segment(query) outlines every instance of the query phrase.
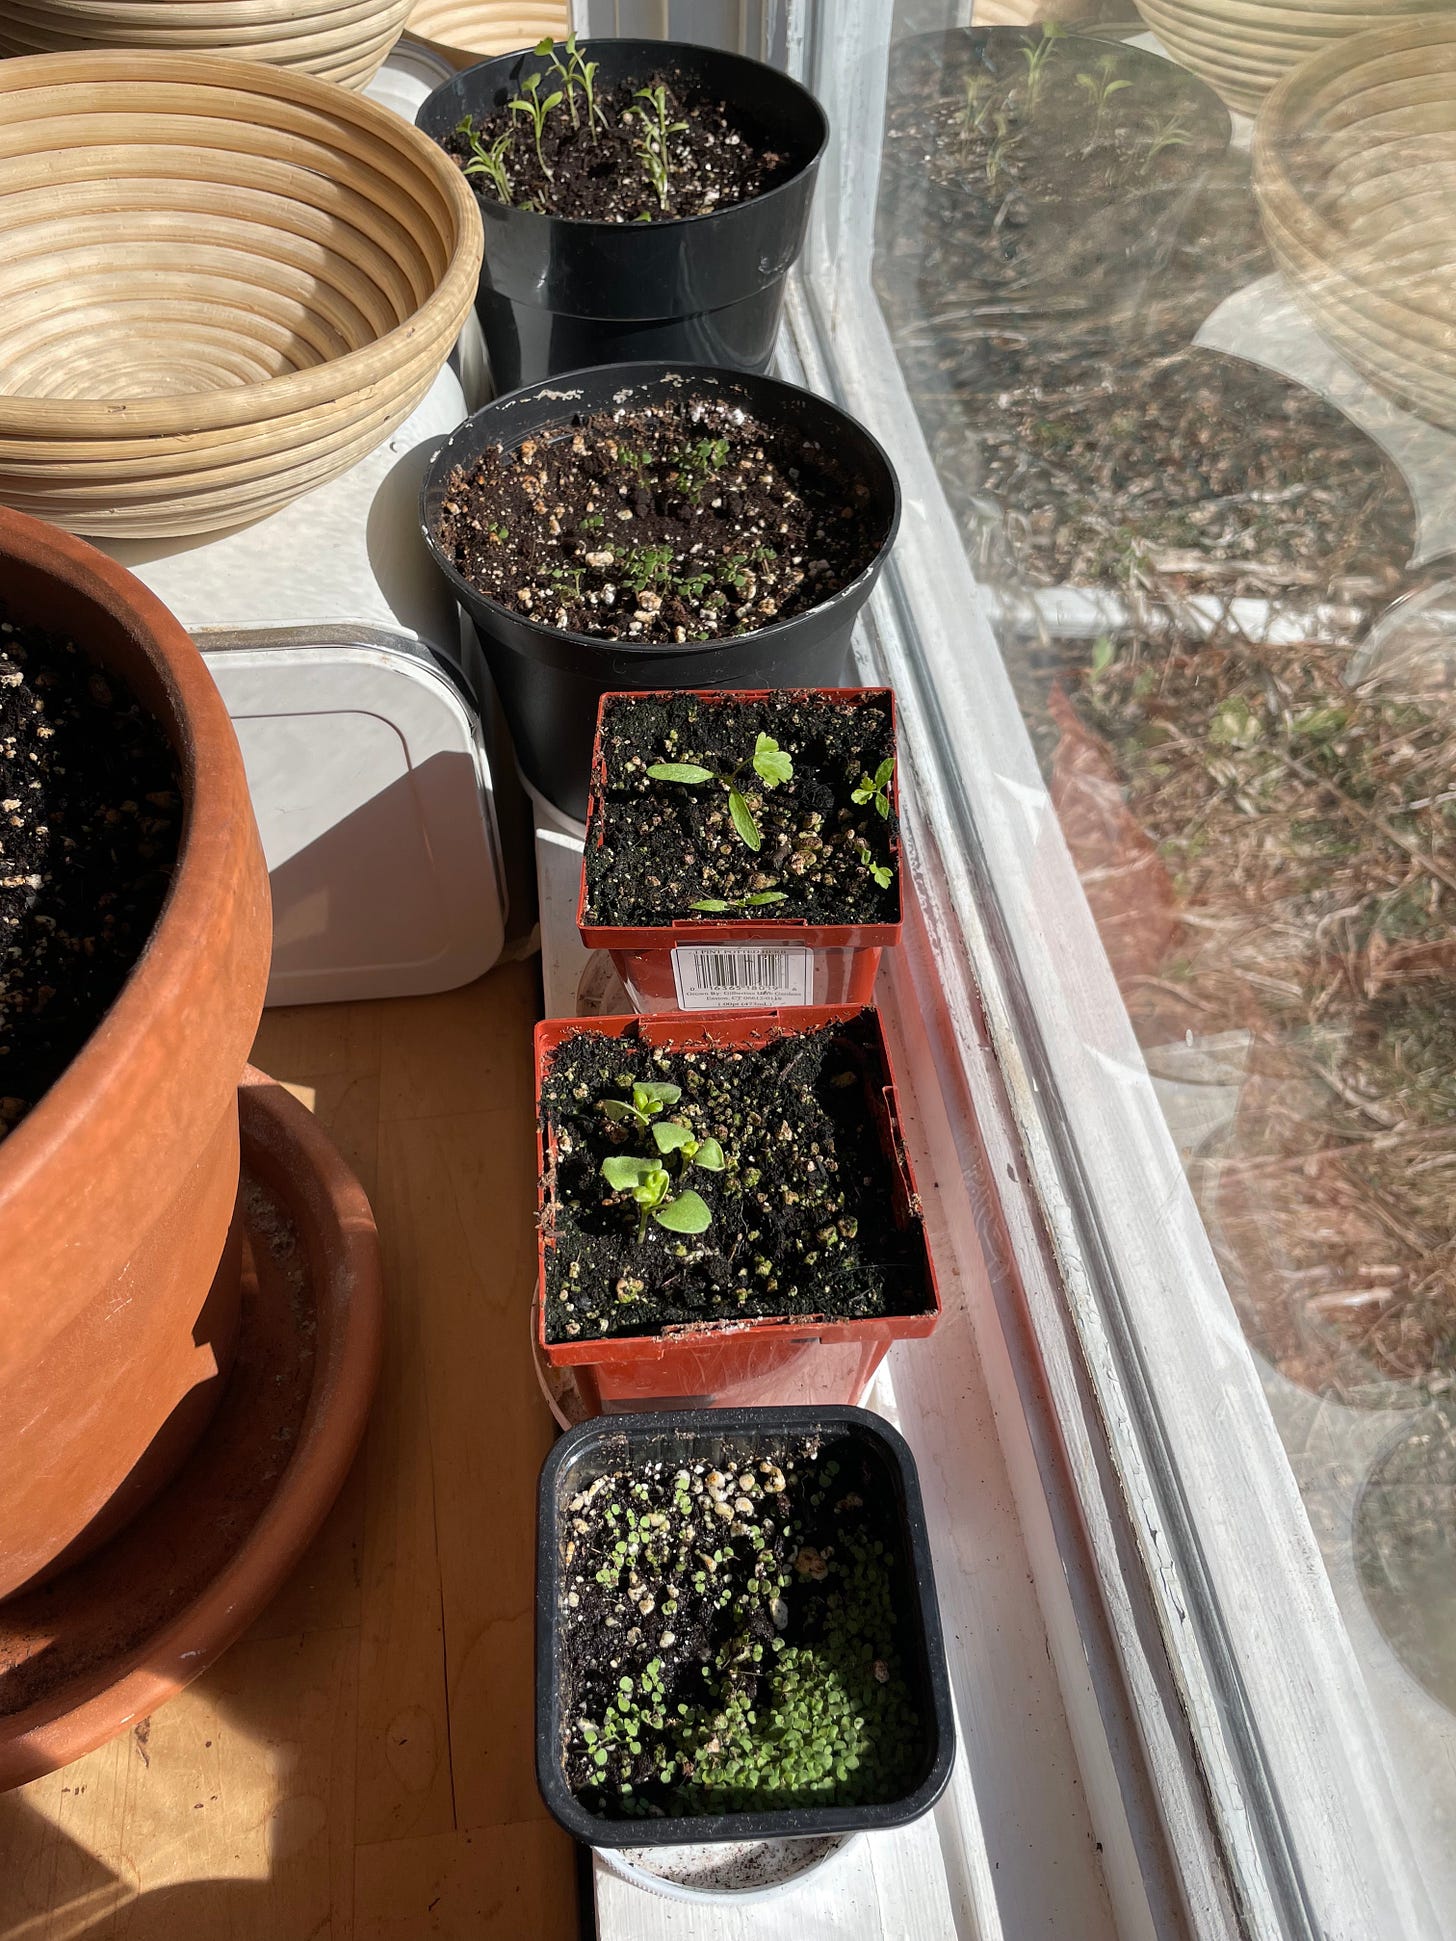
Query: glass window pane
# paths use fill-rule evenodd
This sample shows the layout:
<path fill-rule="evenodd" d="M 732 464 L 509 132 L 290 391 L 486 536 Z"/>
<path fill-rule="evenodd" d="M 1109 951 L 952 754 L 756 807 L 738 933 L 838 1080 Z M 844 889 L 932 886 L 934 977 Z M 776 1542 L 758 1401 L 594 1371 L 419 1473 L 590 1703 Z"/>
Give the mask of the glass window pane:
<path fill-rule="evenodd" d="M 1437 1904 L 1456 1906 L 1456 841 L 1456 12 L 1421 0 L 1265 9 L 1255 0 L 1141 0 L 1134 6 L 1003 0 L 978 8 L 896 0 L 876 225 L 874 286 L 1091 910 L 1302 1491 L 1397 1767 L 1412 1837 Z"/>

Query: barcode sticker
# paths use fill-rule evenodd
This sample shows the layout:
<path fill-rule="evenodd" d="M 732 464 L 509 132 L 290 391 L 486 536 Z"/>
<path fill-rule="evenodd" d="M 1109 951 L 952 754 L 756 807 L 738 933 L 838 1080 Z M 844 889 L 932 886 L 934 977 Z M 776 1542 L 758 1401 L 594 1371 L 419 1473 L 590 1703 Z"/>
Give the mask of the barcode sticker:
<path fill-rule="evenodd" d="M 805 946 L 726 946 L 690 945 L 673 948 L 673 972 L 679 1008 L 684 1011 L 810 1005 L 813 1001 L 813 951 Z"/>

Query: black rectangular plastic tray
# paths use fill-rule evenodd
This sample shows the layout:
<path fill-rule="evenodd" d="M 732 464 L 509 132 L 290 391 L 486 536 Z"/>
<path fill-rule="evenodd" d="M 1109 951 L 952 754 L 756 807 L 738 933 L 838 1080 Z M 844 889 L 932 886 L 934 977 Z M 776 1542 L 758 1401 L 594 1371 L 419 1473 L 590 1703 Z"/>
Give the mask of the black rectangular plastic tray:
<path fill-rule="evenodd" d="M 933 1570 L 914 1456 L 903 1438 L 885 1420 L 863 1409 L 843 1406 L 672 1411 L 594 1418 L 563 1434 L 544 1464 L 537 1493 L 536 1752 L 538 1784 L 550 1813 L 574 1837 L 593 1846 L 622 1847 L 815 1836 L 903 1826 L 925 1814 L 945 1789 L 955 1757 L 955 1730 Z M 738 1461 L 814 1435 L 826 1446 L 850 1438 L 880 1463 L 899 1515 L 897 1528 L 884 1537 L 899 1546 L 904 1582 L 913 1588 L 902 1644 L 923 1735 L 923 1756 L 916 1785 L 898 1799 L 876 1805 L 807 1807 L 749 1813 L 614 1820 L 591 1814 L 567 1787 L 561 1760 L 563 1705 L 557 1647 L 569 1499 L 603 1472 L 659 1460 L 678 1468 L 696 1461 Z"/>

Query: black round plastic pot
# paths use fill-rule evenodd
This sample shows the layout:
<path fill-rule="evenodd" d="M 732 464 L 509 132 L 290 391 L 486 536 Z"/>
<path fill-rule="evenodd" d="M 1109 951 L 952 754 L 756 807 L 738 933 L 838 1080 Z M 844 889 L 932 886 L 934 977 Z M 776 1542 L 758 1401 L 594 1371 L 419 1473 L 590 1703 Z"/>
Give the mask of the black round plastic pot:
<path fill-rule="evenodd" d="M 420 516 L 426 541 L 477 631 L 513 737 L 517 760 L 528 783 L 578 821 L 586 815 L 593 740 L 600 696 L 607 691 L 698 688 L 857 687 L 852 656 L 853 625 L 877 580 L 899 524 L 900 492 L 893 468 L 881 445 L 856 421 L 819 396 L 761 375 L 652 362 L 613 366 L 572 374 L 568 381 L 528 387 L 483 407 L 455 431 L 434 457 L 421 487 Z M 605 639 L 557 629 L 486 598 L 463 577 L 434 534 L 451 475 L 493 444 L 513 449 L 530 436 L 570 435 L 573 417 L 605 408 L 630 408 L 707 393 L 734 398 L 766 424 L 794 429 L 870 487 L 870 515 L 882 535 L 873 558 L 851 583 L 809 611 L 740 636 L 678 644 Z"/>
<path fill-rule="evenodd" d="M 538 1488 L 536 1588 L 536 1757 L 538 1785 L 550 1813 L 571 1835 L 592 1846 L 617 1847 L 809 1837 L 907 1826 L 934 1806 L 949 1780 L 955 1753 L 955 1727 L 930 1547 L 914 1458 L 904 1439 L 882 1417 L 855 1407 L 793 1407 L 677 1411 L 592 1418 L 562 1435 L 544 1464 Z M 899 1570 L 898 1632 L 919 1725 L 918 1774 L 903 1795 L 873 1805 L 801 1807 L 710 1815 L 608 1819 L 591 1814 L 568 1788 L 562 1768 L 566 1708 L 574 1699 L 564 1685 L 561 1640 L 573 1498 L 604 1473 L 659 1462 L 671 1467 L 745 1461 L 815 1438 L 825 1448 L 849 1442 L 879 1470 L 896 1526 L 882 1537 Z"/>
<path fill-rule="evenodd" d="M 749 139 L 789 157 L 792 172 L 764 195 L 705 215 L 666 221 L 616 223 L 545 215 L 480 196 L 486 243 L 476 305 L 499 393 L 563 372 L 631 359 L 666 358 L 757 371 L 767 368 L 777 335 L 786 274 L 802 249 L 818 163 L 829 132 L 819 103 L 795 81 L 765 64 L 717 49 L 657 40 L 610 39 L 581 42 L 582 55 L 598 64 L 597 90 L 662 74 L 727 105 Z M 469 68 L 435 91 L 418 109 L 416 125 L 442 145 L 468 113 L 477 123 L 499 111 L 545 61 L 526 49 Z"/>

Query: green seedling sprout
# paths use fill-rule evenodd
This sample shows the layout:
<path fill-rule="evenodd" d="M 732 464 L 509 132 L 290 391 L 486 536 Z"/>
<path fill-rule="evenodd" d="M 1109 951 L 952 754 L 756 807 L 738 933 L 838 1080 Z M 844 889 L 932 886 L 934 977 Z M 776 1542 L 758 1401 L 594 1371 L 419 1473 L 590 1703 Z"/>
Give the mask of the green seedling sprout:
<path fill-rule="evenodd" d="M 870 875 L 880 889 L 888 889 L 893 879 L 893 870 L 889 865 L 876 863 L 871 852 L 867 846 L 861 845 L 858 852 L 858 860 Z"/>
<path fill-rule="evenodd" d="M 560 79 L 565 99 L 569 109 L 573 128 L 580 127 L 576 98 L 579 59 L 576 48 L 575 34 L 571 33 L 566 38 L 564 45 L 567 58 L 563 60 L 556 52 L 555 43 L 550 35 L 544 36 L 534 49 L 535 55 L 548 61 L 550 67 Z"/>
<path fill-rule="evenodd" d="M 690 1235 L 703 1232 L 711 1223 L 711 1213 L 699 1194 L 681 1183 L 694 1166 L 709 1172 L 723 1172 L 726 1162 L 721 1144 L 715 1138 L 696 1139 L 691 1127 L 681 1119 L 663 1120 L 655 1115 L 680 1097 L 679 1087 L 661 1084 L 636 1085 L 632 1105 L 616 1100 L 603 1101 L 603 1110 L 610 1119 L 635 1118 L 641 1125 L 649 1125 L 657 1156 L 611 1155 L 602 1162 L 601 1175 L 614 1192 L 630 1195 L 638 1210 L 638 1242 L 644 1238 L 650 1220 L 669 1231 Z M 676 1153 L 679 1166 L 675 1176 L 666 1162 Z"/>
<path fill-rule="evenodd" d="M 602 1102 L 601 1109 L 606 1117 L 613 1122 L 633 1121 L 643 1130 L 669 1106 L 677 1103 L 681 1097 L 681 1088 L 669 1082 L 636 1082 L 623 1079 L 622 1084 L 630 1084 L 631 1100 L 608 1099 Z"/>
<path fill-rule="evenodd" d="M 1156 156 L 1166 148 L 1191 145 L 1194 136 L 1183 127 L 1181 112 L 1175 114 L 1154 132 L 1144 156 L 1142 165 L 1145 170 L 1150 167 Z"/>
<path fill-rule="evenodd" d="M 967 138 L 981 130 L 995 102 L 996 96 L 989 77 L 973 74 L 965 80 L 965 107 L 962 118 L 962 131 Z"/>
<path fill-rule="evenodd" d="M 725 913 L 736 910 L 741 911 L 764 906 L 787 900 L 787 892 L 779 890 L 768 890 L 750 894 L 741 898 L 729 900 L 706 898 L 694 902 L 689 906 L 692 910 L 705 913 Z"/>
<path fill-rule="evenodd" d="M 672 1177 L 660 1161 L 639 1156 L 613 1155 L 602 1162 L 602 1175 L 615 1192 L 629 1195 L 638 1208 L 638 1242 L 645 1238 L 649 1220 L 672 1232 L 691 1235 L 703 1232 L 711 1223 L 711 1214 L 701 1197 L 689 1188 L 674 1195 Z"/>
<path fill-rule="evenodd" d="M 1043 72 L 1056 40 L 1063 30 L 1059 23 L 1050 22 L 1043 25 L 1040 41 L 1033 46 L 1022 46 L 1020 51 L 1027 67 L 1026 99 L 1028 107 L 1034 107 L 1039 93 Z"/>
<path fill-rule="evenodd" d="M 738 836 L 750 851 L 758 853 L 762 842 L 761 833 L 737 780 L 750 765 L 765 788 L 772 789 L 793 778 L 793 760 L 770 735 L 759 733 L 754 751 L 726 775 L 696 764 L 668 762 L 648 767 L 647 774 L 651 780 L 678 782 L 691 787 L 709 781 L 717 781 L 728 793 L 730 816 Z"/>
<path fill-rule="evenodd" d="M 488 146 L 474 126 L 473 116 L 467 114 L 458 125 L 455 132 L 466 140 L 471 150 L 470 156 L 463 166 L 465 176 L 483 176 L 490 182 L 500 201 L 509 207 L 512 200 L 511 183 L 503 160 L 512 140 L 508 130 Z"/>
<path fill-rule="evenodd" d="M 895 762 L 893 757 L 887 757 L 878 767 L 873 778 L 866 773 L 852 792 L 851 801 L 859 806 L 873 803 L 882 819 L 889 819 L 891 804 L 889 790 L 894 774 Z"/>
<path fill-rule="evenodd" d="M 651 182 L 661 208 L 667 208 L 671 182 L 668 142 L 671 135 L 686 131 L 688 124 L 684 121 L 670 122 L 665 86 L 659 83 L 635 91 L 634 98 L 645 101 L 651 111 L 636 110 L 642 130 L 635 144 L 637 154 Z"/>
<path fill-rule="evenodd" d="M 1075 77 L 1077 85 L 1086 90 L 1095 105 L 1096 113 L 1093 136 L 1094 141 L 1100 140 L 1104 129 L 1108 107 L 1113 95 L 1117 92 L 1132 87 L 1132 81 L 1114 76 L 1118 58 L 1115 53 L 1108 53 L 1095 62 L 1097 73 L 1079 72 Z"/>
<path fill-rule="evenodd" d="M 542 99 L 540 95 L 541 72 L 537 71 L 523 81 L 523 94 L 510 100 L 507 105 L 510 111 L 527 116 L 531 122 L 538 163 L 547 179 L 554 179 L 552 169 L 545 162 L 541 143 L 547 116 L 561 103 L 563 96 L 559 89 Z"/>

